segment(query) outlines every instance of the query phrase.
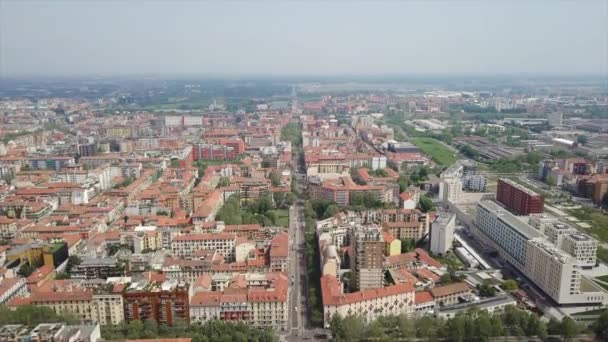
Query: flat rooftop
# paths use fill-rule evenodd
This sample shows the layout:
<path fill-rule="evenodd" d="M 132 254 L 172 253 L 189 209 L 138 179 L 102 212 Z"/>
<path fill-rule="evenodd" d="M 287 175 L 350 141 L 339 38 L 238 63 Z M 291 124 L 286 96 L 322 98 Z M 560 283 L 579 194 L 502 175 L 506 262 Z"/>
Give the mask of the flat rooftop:
<path fill-rule="evenodd" d="M 508 184 L 529 195 L 534 196 L 541 196 L 541 195 L 530 189 L 510 179 L 506 178 L 500 178 L 498 179 Z"/>
<path fill-rule="evenodd" d="M 488 211 L 496 214 L 499 220 L 503 221 L 506 224 L 514 228 L 521 234 L 530 239 L 541 237 L 544 235 L 533 227 L 527 224 L 516 218 L 516 216 L 512 214 L 504 208 L 499 205 L 493 201 L 484 200 L 479 202 L 479 205 Z"/>

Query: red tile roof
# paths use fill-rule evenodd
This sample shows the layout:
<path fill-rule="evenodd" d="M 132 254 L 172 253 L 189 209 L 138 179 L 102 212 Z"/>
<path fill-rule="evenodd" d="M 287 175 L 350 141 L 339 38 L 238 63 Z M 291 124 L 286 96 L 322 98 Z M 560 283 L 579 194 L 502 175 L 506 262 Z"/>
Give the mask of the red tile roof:
<path fill-rule="evenodd" d="M 270 251 L 270 257 L 287 257 L 288 255 L 289 234 L 285 232 L 283 232 L 278 235 L 271 240 Z"/>
<path fill-rule="evenodd" d="M 192 241 L 215 240 L 232 240 L 236 239 L 235 234 L 229 233 L 203 233 L 199 234 L 190 234 L 178 236 L 174 238 L 173 242 L 186 241 Z"/>
<path fill-rule="evenodd" d="M 325 305 L 342 305 L 365 301 L 402 294 L 408 292 L 414 292 L 414 287 L 408 283 L 394 285 L 386 287 L 366 290 L 358 292 L 342 294 L 337 278 L 330 275 L 325 275 L 321 277 L 321 287 L 323 303 Z"/>
<path fill-rule="evenodd" d="M 434 299 L 431 292 L 427 291 L 421 291 L 415 293 L 415 302 L 416 304 L 420 303 L 424 303 L 433 301 Z"/>
<path fill-rule="evenodd" d="M 435 287 L 430 290 L 434 298 L 437 298 L 455 294 L 462 293 L 470 291 L 469 285 L 463 282 L 458 282 L 447 285 Z"/>

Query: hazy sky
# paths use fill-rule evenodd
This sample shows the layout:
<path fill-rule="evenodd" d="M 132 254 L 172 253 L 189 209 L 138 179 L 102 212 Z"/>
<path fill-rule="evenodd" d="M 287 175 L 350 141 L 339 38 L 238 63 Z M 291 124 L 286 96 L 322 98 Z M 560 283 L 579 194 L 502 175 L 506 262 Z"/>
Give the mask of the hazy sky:
<path fill-rule="evenodd" d="M 523 73 L 608 73 L 608 0 L 550 1 L 406 1 L 366 2 L 343 1 L 323 2 L 288 2 L 256 1 L 245 2 L 129 1 L 108 0 L 104 2 L 51 0 L 42 2 L 0 0 L 0 76 L 25 75 L 134 74 L 318 74 Z"/>

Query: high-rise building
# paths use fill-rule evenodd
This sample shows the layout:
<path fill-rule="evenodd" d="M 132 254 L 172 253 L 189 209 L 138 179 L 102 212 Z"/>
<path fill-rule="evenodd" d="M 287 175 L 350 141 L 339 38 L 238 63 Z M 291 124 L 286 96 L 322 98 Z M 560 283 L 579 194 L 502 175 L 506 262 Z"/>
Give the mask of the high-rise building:
<path fill-rule="evenodd" d="M 350 263 L 352 276 L 351 287 L 354 290 L 362 290 L 375 288 L 379 288 L 383 286 L 383 252 L 385 248 L 385 243 L 381 231 L 377 228 L 370 228 L 359 226 L 352 229 L 351 234 L 351 250 Z"/>
<path fill-rule="evenodd" d="M 544 200 L 543 196 L 507 178 L 499 178 L 498 183 L 496 199 L 499 203 L 503 204 L 508 210 L 517 215 L 527 215 L 535 213 L 542 213 L 544 209 Z"/>
<path fill-rule="evenodd" d="M 78 154 L 81 156 L 93 156 L 96 152 L 97 148 L 95 143 L 87 143 L 85 144 L 79 144 L 78 147 Z"/>
<path fill-rule="evenodd" d="M 463 173 L 463 167 L 460 163 L 456 163 L 447 169 L 440 175 L 439 192 L 439 200 L 446 201 L 454 203 L 459 201 L 461 196 L 463 185 L 462 179 Z"/>
<path fill-rule="evenodd" d="M 451 249 L 454 238 L 455 218 L 454 214 L 441 212 L 432 224 L 430 234 L 430 250 L 433 254 L 440 255 L 444 255 Z"/>

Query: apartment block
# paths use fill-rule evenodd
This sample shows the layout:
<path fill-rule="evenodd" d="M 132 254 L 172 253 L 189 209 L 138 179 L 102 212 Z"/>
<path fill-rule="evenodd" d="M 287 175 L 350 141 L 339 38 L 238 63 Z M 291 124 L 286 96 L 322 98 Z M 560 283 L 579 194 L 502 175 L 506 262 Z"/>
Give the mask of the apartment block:
<path fill-rule="evenodd" d="M 190 310 L 189 306 L 190 296 L 190 291 L 189 284 L 175 279 L 160 281 L 144 279 L 130 284 L 123 292 L 125 318 L 127 321 L 138 320 L 144 321 L 150 318 L 160 324 L 165 324 L 171 327 L 177 320 L 181 320 L 186 323 L 190 323 Z"/>
<path fill-rule="evenodd" d="M 376 228 L 369 228 L 360 226 L 352 229 L 350 240 L 351 244 L 350 267 L 352 276 L 351 287 L 354 290 L 363 290 L 373 288 L 381 288 L 383 285 L 382 266 L 385 243 L 381 231 Z"/>
<path fill-rule="evenodd" d="M 409 315 L 413 313 L 415 308 L 415 290 L 411 284 L 400 284 L 384 287 L 363 290 L 359 292 L 345 293 L 342 292 L 342 285 L 337 278 L 330 275 L 325 275 L 321 277 L 321 290 L 323 305 L 323 316 L 325 328 L 329 326 L 329 322 L 334 315 L 338 315 L 344 317 L 351 315 L 357 315 L 367 322 L 370 322 L 378 318 L 383 316 L 404 314 Z"/>
<path fill-rule="evenodd" d="M 445 213 L 441 212 L 437 217 L 431 226 L 430 237 L 430 250 L 433 254 L 440 255 L 444 255 L 451 249 L 454 238 L 455 220 L 455 215 L 450 213 Z"/>
<path fill-rule="evenodd" d="M 516 215 L 528 215 L 536 213 L 542 213 L 544 208 L 544 200 L 543 196 L 507 178 L 500 178 L 498 181 L 496 200 L 503 205 L 510 211 Z"/>
<path fill-rule="evenodd" d="M 238 275 L 231 279 L 225 289 L 216 291 L 203 290 L 197 293 L 197 287 L 193 288 L 195 292 L 190 302 L 190 314 L 192 322 L 205 322 L 213 320 L 240 322 L 258 327 L 267 327 L 279 332 L 287 328 L 288 308 L 288 277 L 281 273 L 254 274 L 248 273 Z"/>
<path fill-rule="evenodd" d="M 192 257 L 193 253 L 201 249 L 217 251 L 228 260 L 235 260 L 235 255 L 236 235 L 229 233 L 206 233 L 201 234 L 190 234 L 178 236 L 173 239 L 171 246 L 173 253 L 180 257 Z"/>

